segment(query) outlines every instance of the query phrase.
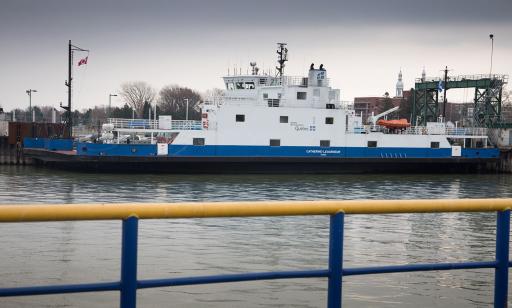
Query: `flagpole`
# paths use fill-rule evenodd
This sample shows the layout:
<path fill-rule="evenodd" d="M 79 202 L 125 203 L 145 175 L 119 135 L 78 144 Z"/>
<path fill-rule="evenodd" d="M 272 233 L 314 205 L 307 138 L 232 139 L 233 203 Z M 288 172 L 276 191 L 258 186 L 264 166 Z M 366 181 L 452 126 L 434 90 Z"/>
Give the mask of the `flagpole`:
<path fill-rule="evenodd" d="M 72 126 L 73 128 L 72 117 L 72 79 L 73 51 L 90 51 L 78 47 L 71 44 L 73 43 L 69 39 L 68 46 L 68 80 L 64 83 L 68 88 L 68 106 L 60 106 L 67 111 L 67 127 L 70 139 L 73 135 Z"/>

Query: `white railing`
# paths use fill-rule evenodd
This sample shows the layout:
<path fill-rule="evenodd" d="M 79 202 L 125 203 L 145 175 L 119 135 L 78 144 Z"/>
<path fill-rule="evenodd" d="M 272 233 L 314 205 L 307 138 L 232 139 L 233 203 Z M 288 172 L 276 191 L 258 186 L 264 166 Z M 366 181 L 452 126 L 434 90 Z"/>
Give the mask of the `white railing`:
<path fill-rule="evenodd" d="M 459 136 L 463 137 L 466 136 L 482 136 L 484 137 L 488 135 L 488 128 L 475 127 L 445 128 L 444 132 L 441 134 L 437 128 L 435 131 L 429 131 L 428 127 L 422 126 L 411 126 L 405 129 L 401 130 L 388 130 L 378 125 L 374 126 L 366 125 L 361 127 L 357 127 L 352 130 L 349 130 L 348 133 L 353 133 L 358 134 L 363 133 L 378 132 L 399 134 L 414 135 L 436 135 Z"/>
<path fill-rule="evenodd" d="M 117 128 L 132 129 L 158 129 L 158 120 L 140 119 L 133 119 L 113 118 L 109 118 L 107 123 L 113 124 L 115 129 Z"/>
<path fill-rule="evenodd" d="M 461 127 L 463 128 L 458 127 L 460 128 L 446 128 L 446 134 L 449 135 L 453 135 L 474 136 L 487 136 L 488 134 L 488 130 L 487 128 L 475 127 Z"/>
<path fill-rule="evenodd" d="M 109 118 L 107 123 L 114 124 L 114 129 L 123 129 L 146 130 L 151 130 L 160 129 L 158 120 L 140 119 L 129 119 L 113 118 Z M 202 130 L 202 125 L 201 121 L 193 120 L 172 120 L 170 128 L 166 127 L 165 129 L 174 130 Z"/>
<path fill-rule="evenodd" d="M 202 130 L 202 125 L 201 121 L 193 120 L 172 120 L 171 130 Z"/>

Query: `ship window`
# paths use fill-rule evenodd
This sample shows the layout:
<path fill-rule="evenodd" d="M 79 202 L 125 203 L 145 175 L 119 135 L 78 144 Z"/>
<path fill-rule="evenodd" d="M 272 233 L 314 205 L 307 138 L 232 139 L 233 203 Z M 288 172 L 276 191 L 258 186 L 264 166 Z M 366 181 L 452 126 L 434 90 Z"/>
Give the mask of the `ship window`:
<path fill-rule="evenodd" d="M 325 120 L 325 124 L 333 124 L 334 122 L 334 118 L 332 117 L 326 117 Z"/>
<path fill-rule="evenodd" d="M 196 145 L 201 146 L 205 145 L 205 139 L 203 138 L 193 138 L 193 145 Z"/>
<path fill-rule="evenodd" d="M 263 99 L 268 99 L 268 93 L 263 93 Z"/>
<path fill-rule="evenodd" d="M 307 94 L 307 92 L 297 92 L 297 99 L 300 100 L 306 100 Z"/>
<path fill-rule="evenodd" d="M 377 147 L 377 141 L 368 141 L 367 145 L 369 148 L 373 148 Z"/>
<path fill-rule="evenodd" d="M 245 122 L 245 115 L 241 114 L 236 114 L 236 122 Z"/>
<path fill-rule="evenodd" d="M 270 146 L 280 146 L 280 139 L 270 139 Z"/>
<path fill-rule="evenodd" d="M 242 82 L 237 82 L 236 85 L 236 89 L 244 89 L 244 83 Z"/>
<path fill-rule="evenodd" d="M 280 123 L 288 123 L 288 116 L 280 116 Z"/>
<path fill-rule="evenodd" d="M 430 147 L 434 149 L 434 148 L 436 149 L 440 147 L 440 143 L 438 142 L 431 142 Z"/>
<path fill-rule="evenodd" d="M 278 99 L 269 99 L 267 100 L 268 102 L 268 106 L 271 107 L 279 107 L 280 100 Z"/>
<path fill-rule="evenodd" d="M 320 147 L 330 147 L 330 140 L 320 140 Z"/>
<path fill-rule="evenodd" d="M 235 83 L 230 82 L 225 84 L 227 85 L 226 86 L 227 90 L 233 90 L 235 89 L 234 84 Z"/>
<path fill-rule="evenodd" d="M 246 82 L 245 85 L 245 89 L 255 89 L 255 83 L 253 82 Z"/>

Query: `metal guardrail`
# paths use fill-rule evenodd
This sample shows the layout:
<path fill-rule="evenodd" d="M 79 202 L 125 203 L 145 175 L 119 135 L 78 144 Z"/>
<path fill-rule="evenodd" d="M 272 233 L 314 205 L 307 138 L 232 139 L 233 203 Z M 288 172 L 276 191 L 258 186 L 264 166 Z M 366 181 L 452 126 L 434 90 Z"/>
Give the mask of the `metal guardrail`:
<path fill-rule="evenodd" d="M 402 130 L 399 134 L 416 135 L 438 135 L 459 136 L 463 137 L 466 136 L 484 136 L 484 137 L 488 135 L 488 129 L 480 127 L 446 127 L 442 130 L 435 129 L 429 130 L 429 128 L 425 126 L 411 126 Z M 356 130 L 352 131 L 348 131 L 348 133 L 354 133 L 361 134 L 359 133 L 382 132 L 386 132 L 385 128 L 379 125 L 365 125 L 361 127 L 356 127 Z"/>
<path fill-rule="evenodd" d="M 159 129 L 159 120 L 139 119 L 131 119 L 113 118 L 109 118 L 108 121 L 109 123 L 114 125 L 114 129 Z M 172 120 L 170 130 L 202 130 L 202 125 L 201 121 L 195 120 Z"/>
<path fill-rule="evenodd" d="M 462 81 L 472 81 L 484 79 L 502 80 L 505 84 L 506 83 L 508 82 L 508 78 L 509 76 L 505 74 L 491 74 L 493 75 L 485 74 L 475 74 L 471 75 L 467 75 L 449 76 L 449 80 L 447 80 L 451 82 Z M 419 78 L 415 78 L 415 83 L 444 81 L 444 77 L 425 77 L 425 79 Z"/>
<path fill-rule="evenodd" d="M 324 277 L 328 279 L 327 307 L 338 308 L 342 306 L 342 278 L 346 276 L 406 272 L 490 268 L 495 268 L 494 307 L 507 307 L 508 290 L 509 257 L 510 209 L 512 205 L 512 199 L 466 199 L 448 200 L 439 199 L 435 200 L 394 200 L 322 201 L 260 202 L 223 202 L 156 204 L 109 204 L 35 205 L 0 205 L 0 222 L 60 221 L 83 220 L 122 220 L 121 281 L 98 283 L 8 288 L 0 288 L 0 297 L 87 292 L 120 291 L 120 308 L 135 308 L 137 289 L 174 286 L 261 280 Z M 265 272 L 160 279 L 137 280 L 137 261 L 138 223 L 139 219 L 188 218 L 227 217 L 278 216 L 291 216 L 294 215 L 330 215 L 329 254 L 327 269 L 320 269 L 293 271 Z M 485 261 L 450 263 L 411 264 L 387 266 L 344 268 L 343 263 L 344 218 L 346 214 L 430 213 L 439 212 L 493 212 L 497 212 L 496 255 L 494 259 Z"/>

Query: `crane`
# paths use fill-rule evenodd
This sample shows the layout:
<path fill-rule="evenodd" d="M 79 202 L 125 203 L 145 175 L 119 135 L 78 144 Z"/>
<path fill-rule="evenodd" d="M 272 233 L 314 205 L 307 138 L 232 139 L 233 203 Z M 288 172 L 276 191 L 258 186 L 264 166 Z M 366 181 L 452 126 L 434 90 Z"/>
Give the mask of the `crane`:
<path fill-rule="evenodd" d="M 373 115 L 369 116 L 367 121 L 373 125 L 374 126 L 375 126 L 378 120 L 383 117 L 389 114 L 398 110 L 399 108 L 399 106 L 397 106 L 376 115 L 371 114 Z"/>

